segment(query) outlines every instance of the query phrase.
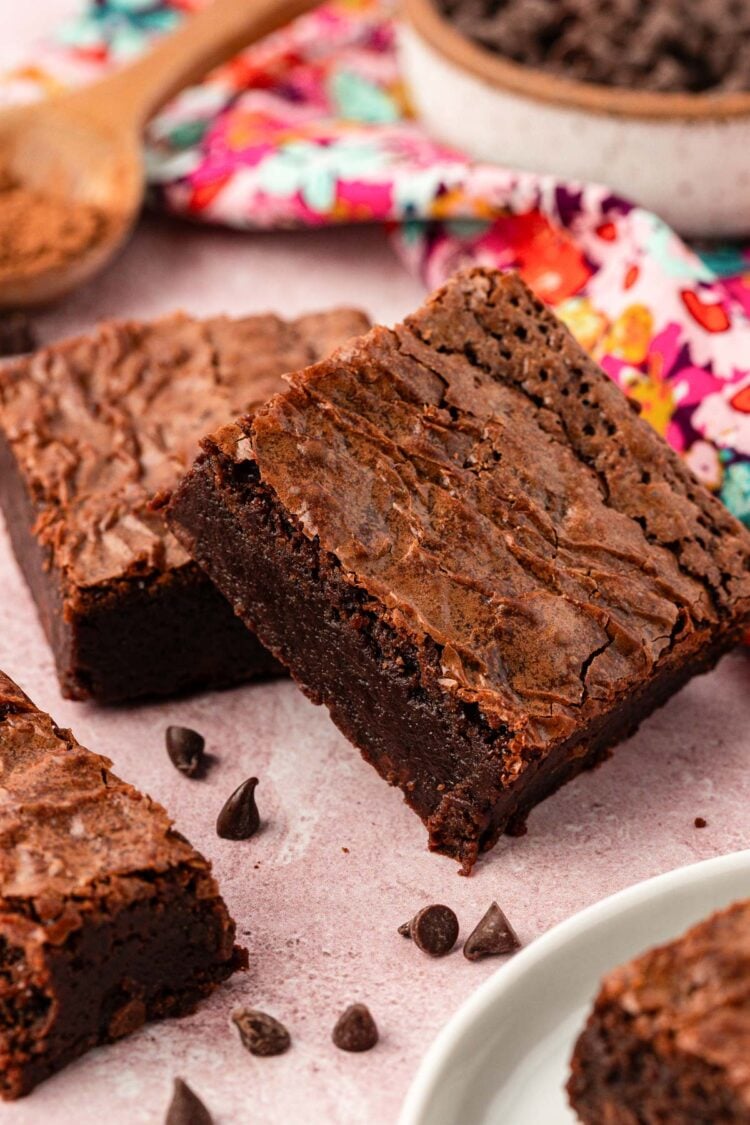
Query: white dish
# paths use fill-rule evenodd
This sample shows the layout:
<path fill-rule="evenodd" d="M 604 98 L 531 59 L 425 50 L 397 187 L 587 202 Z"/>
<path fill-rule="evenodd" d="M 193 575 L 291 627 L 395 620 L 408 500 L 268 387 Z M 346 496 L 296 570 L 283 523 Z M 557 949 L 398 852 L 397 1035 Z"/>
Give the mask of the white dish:
<path fill-rule="evenodd" d="M 433 136 L 479 160 L 575 182 L 600 183 L 657 214 L 684 235 L 704 237 L 740 236 L 750 232 L 750 92 L 690 94 L 649 92 L 602 86 L 559 77 L 501 58 L 463 36 L 438 11 L 433 0 L 404 0 L 405 20 L 398 35 L 401 63 L 417 113 Z"/>
<path fill-rule="evenodd" d="M 697 921 L 733 901 L 750 896 L 750 854 L 750 849 L 685 867 L 647 881 L 607 898 L 560 924 L 516 955 L 469 998 L 439 1035 L 423 1061 L 404 1104 L 398 1125 L 571 1125 L 576 1119 L 567 1105 L 564 1089 L 574 1043 L 604 973 L 650 947 L 675 937 Z"/>

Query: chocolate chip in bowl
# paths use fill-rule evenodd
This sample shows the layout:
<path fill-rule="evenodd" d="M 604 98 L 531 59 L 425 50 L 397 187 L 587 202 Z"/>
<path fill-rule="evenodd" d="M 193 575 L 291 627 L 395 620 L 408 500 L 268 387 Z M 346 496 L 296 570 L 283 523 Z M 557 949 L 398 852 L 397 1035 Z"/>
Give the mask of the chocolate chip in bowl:
<path fill-rule="evenodd" d="M 684 235 L 706 237 L 738 236 L 750 232 L 750 195 L 746 188 L 750 142 L 750 8 L 745 4 L 657 0 L 651 3 L 627 0 L 614 6 L 598 0 L 406 0 L 399 36 L 401 63 L 417 113 L 434 136 L 471 157 L 508 169 L 553 175 L 563 181 L 600 184 L 659 215 Z"/>
<path fill-rule="evenodd" d="M 459 0 L 438 0 L 438 8 L 456 28 L 489 50 L 514 62 L 580 81 L 639 90 L 684 93 L 750 89 L 750 7 L 742 0 L 623 0 L 616 4 L 605 0 Z"/>

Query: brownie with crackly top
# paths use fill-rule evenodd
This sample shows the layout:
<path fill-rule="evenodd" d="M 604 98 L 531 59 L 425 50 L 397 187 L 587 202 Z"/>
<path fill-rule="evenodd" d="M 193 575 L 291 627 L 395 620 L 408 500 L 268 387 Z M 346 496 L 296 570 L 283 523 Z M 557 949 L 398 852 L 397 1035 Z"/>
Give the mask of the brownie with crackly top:
<path fill-rule="evenodd" d="M 206 860 L 176 831 L 164 809 L 113 775 L 108 760 L 82 748 L 69 731 L 58 728 L 7 676 L 0 672 L 0 1060 L 0 1096 L 9 1100 L 27 1094 L 34 1086 L 94 1045 L 116 1040 L 140 1027 L 146 1020 L 186 1014 L 248 958 L 234 943 L 235 929 Z"/>
<path fill-rule="evenodd" d="M 47 348 L 0 368 L 0 498 L 15 552 L 35 599 L 53 649 L 64 695 L 113 702 L 144 696 L 163 696 L 205 687 L 220 687 L 281 671 L 276 661 L 236 619 L 230 607 L 169 532 L 160 513 L 149 505 L 156 494 L 173 486 L 194 458 L 202 435 L 232 414 L 250 411 L 283 387 L 282 373 L 314 361 L 369 325 L 364 315 L 348 308 L 286 320 L 270 315 L 200 320 L 179 314 L 151 323 L 103 323 L 93 334 Z"/>
<path fill-rule="evenodd" d="M 653 950 L 610 973 L 604 980 L 587 1023 L 576 1044 L 567 1088 L 571 1103 L 582 1123 L 617 1125 L 748 1125 L 750 1121 L 750 903 L 747 899 L 713 915 L 676 940 Z"/>
<path fill-rule="evenodd" d="M 520 832 L 530 809 L 564 782 L 598 761 L 691 676 L 709 668 L 735 643 L 750 615 L 750 534 L 695 479 L 669 447 L 632 409 L 626 398 L 516 276 L 478 268 L 458 274 L 393 331 L 380 327 L 291 379 L 291 388 L 254 415 L 225 426 L 204 442 L 204 451 L 173 497 L 169 519 L 180 541 L 313 700 L 327 704 L 336 723 L 427 824 L 431 848 L 459 858 L 466 871 L 503 831 Z"/>

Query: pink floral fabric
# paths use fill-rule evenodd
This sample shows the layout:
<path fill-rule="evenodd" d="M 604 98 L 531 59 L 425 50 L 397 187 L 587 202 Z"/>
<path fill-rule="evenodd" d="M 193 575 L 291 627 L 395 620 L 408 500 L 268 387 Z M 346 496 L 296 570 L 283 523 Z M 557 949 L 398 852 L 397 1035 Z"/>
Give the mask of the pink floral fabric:
<path fill-rule="evenodd" d="M 750 526 L 750 250 L 740 247 L 713 248 L 698 254 L 653 215 L 598 186 L 573 184 L 477 163 L 433 141 L 412 118 L 398 66 L 393 15 L 388 0 L 333 0 L 240 55 L 177 98 L 150 126 L 146 143 L 152 204 L 203 221 L 250 229 L 377 221 L 387 223 L 404 262 L 434 286 L 459 266 L 473 261 L 519 270 L 625 392 L 641 403 L 643 416 L 681 453 L 698 477 Z M 196 0 L 97 0 L 3 83 L 0 98 L 20 101 L 90 78 L 144 50 L 152 36 L 171 30 Z"/>

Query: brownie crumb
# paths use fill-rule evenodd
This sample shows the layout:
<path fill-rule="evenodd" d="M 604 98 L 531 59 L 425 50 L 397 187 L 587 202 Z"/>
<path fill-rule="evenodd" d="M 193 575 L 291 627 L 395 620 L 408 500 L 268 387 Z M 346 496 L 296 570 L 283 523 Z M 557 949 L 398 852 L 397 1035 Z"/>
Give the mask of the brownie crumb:
<path fill-rule="evenodd" d="M 291 1037 L 285 1026 L 275 1018 L 259 1010 L 245 1009 L 234 1012 L 231 1018 L 238 1029 L 243 1046 L 254 1056 L 267 1057 L 279 1055 L 287 1051 L 291 1044 Z"/>
<path fill-rule="evenodd" d="M 367 1006 L 361 1003 L 355 1003 L 347 1008 L 338 1019 L 332 1034 L 332 1040 L 339 1049 L 351 1052 L 361 1052 L 369 1050 L 375 1046 L 379 1038 L 377 1026 Z"/>
<path fill-rule="evenodd" d="M 258 784 L 258 778 L 251 777 L 240 785 L 227 800 L 218 816 L 216 827 L 217 833 L 222 838 L 234 840 L 248 839 L 256 833 L 260 825 L 260 818 L 255 798 L 255 790 Z"/>
<path fill-rule="evenodd" d="M 707 827 L 707 822 L 704 818 L 699 816 L 695 818 L 694 823 L 695 828 L 701 829 Z"/>
<path fill-rule="evenodd" d="M 173 1095 L 165 1121 L 165 1125 L 213 1125 L 213 1118 L 203 1103 L 184 1080 L 175 1077 Z"/>
<path fill-rule="evenodd" d="M 511 924 L 497 903 L 493 901 L 484 915 L 464 943 L 463 952 L 466 958 L 473 961 L 487 957 L 513 953 L 521 948 L 521 943 Z"/>
<path fill-rule="evenodd" d="M 455 913 L 450 907 L 440 904 L 433 904 L 422 909 L 407 923 L 399 928 L 399 933 L 410 937 L 418 948 L 430 956 L 441 957 L 450 953 L 456 942 L 459 932 L 459 924 Z"/>
<path fill-rule="evenodd" d="M 177 770 L 189 777 L 197 777 L 202 771 L 205 764 L 205 740 L 198 732 L 187 727 L 175 726 L 168 726 L 166 732 L 166 747 L 170 760 Z"/>
<path fill-rule="evenodd" d="M 33 351 L 36 346 L 35 335 L 30 320 L 23 312 L 11 312 L 0 315 L 0 358 L 24 354 Z"/>

